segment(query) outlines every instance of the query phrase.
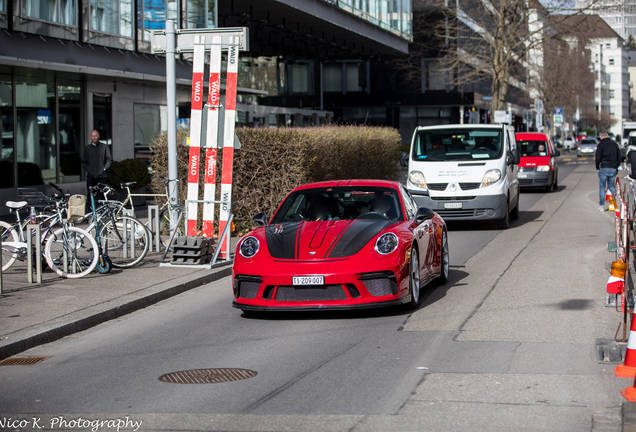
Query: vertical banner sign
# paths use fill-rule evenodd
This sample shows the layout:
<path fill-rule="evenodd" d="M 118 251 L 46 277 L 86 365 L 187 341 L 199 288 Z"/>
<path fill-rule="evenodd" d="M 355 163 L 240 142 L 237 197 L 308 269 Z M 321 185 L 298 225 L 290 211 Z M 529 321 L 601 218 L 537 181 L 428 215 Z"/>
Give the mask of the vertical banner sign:
<path fill-rule="evenodd" d="M 210 54 L 210 67 L 207 124 L 205 157 L 204 201 L 215 201 L 215 196 L 216 173 L 217 159 L 218 135 L 220 98 L 221 70 L 222 36 L 213 36 Z M 203 236 L 213 238 L 215 204 L 211 203 L 204 203 L 203 212 Z"/>
<path fill-rule="evenodd" d="M 199 165 L 202 122 L 203 88 L 204 61 L 205 53 L 205 36 L 195 36 L 194 54 L 193 59 L 193 75 L 191 109 L 190 145 L 189 152 L 187 200 L 198 200 Z M 197 232 L 198 205 L 195 201 L 188 204 L 187 213 L 188 218 L 187 223 L 186 236 L 196 236 Z"/>
<path fill-rule="evenodd" d="M 219 226 L 219 233 L 222 233 L 229 219 L 231 204 L 232 178 L 235 125 L 237 85 L 238 58 L 239 44 L 239 36 L 229 37 L 228 59 L 226 88 L 223 151 L 223 157 L 221 187 L 221 203 Z M 221 257 L 225 258 L 229 258 L 228 242 L 226 241 L 221 246 Z M 229 232 L 226 240 L 230 240 Z"/>

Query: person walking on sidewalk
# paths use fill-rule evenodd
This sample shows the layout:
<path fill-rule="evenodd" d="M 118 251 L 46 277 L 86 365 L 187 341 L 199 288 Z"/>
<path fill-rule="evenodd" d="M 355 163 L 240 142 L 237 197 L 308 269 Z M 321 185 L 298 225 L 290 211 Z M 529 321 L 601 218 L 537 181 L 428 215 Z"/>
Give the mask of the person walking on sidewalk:
<path fill-rule="evenodd" d="M 90 192 L 89 188 L 96 185 L 101 182 L 105 183 L 107 177 L 106 170 L 112 165 L 112 159 L 110 151 L 107 145 L 99 141 L 100 136 L 98 130 L 93 130 L 91 133 L 91 143 L 86 146 L 82 158 L 82 164 L 87 176 L 87 186 L 88 196 L 90 196 Z"/>
<path fill-rule="evenodd" d="M 606 186 L 615 197 L 615 190 L 614 185 L 621 158 L 620 150 L 616 142 L 609 137 L 606 129 L 602 128 L 600 131 L 601 142 L 597 146 L 595 163 L 599 179 L 599 201 L 600 205 L 597 211 L 604 211 L 605 196 Z"/>

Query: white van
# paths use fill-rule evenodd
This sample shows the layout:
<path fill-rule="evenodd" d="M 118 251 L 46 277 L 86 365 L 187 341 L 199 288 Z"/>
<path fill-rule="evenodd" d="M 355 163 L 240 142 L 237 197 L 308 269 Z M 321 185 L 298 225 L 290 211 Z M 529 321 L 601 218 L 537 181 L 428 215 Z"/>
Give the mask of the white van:
<path fill-rule="evenodd" d="M 519 194 L 518 167 L 520 156 L 516 143 L 514 128 L 507 125 L 485 124 L 459 124 L 419 127 L 415 130 L 411 145 L 408 168 L 407 188 L 419 206 L 431 208 L 446 220 L 496 220 L 498 229 L 508 229 L 510 219 L 516 220 L 519 216 Z"/>

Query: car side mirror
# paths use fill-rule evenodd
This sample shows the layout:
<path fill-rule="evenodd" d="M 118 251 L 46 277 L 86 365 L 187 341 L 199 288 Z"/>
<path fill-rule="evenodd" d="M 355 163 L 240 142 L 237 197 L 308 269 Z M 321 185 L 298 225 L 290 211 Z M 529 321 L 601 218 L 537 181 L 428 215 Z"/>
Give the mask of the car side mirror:
<path fill-rule="evenodd" d="M 433 218 L 435 214 L 434 211 L 429 208 L 421 207 L 419 207 L 416 216 L 416 220 L 419 224 L 420 223 Z"/>
<path fill-rule="evenodd" d="M 257 214 L 252 218 L 252 222 L 256 225 L 261 226 L 266 226 L 268 221 L 266 213 L 262 212 Z"/>
<path fill-rule="evenodd" d="M 510 165 L 518 165 L 520 162 L 520 155 L 519 150 L 515 148 L 507 153 L 507 164 Z"/>

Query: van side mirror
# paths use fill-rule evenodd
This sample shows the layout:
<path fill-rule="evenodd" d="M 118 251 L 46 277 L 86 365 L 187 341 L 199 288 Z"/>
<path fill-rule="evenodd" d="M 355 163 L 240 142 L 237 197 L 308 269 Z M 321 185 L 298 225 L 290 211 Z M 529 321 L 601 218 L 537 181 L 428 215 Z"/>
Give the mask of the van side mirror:
<path fill-rule="evenodd" d="M 510 165 L 518 165 L 520 162 L 520 155 L 519 150 L 515 148 L 507 153 L 507 164 Z"/>
<path fill-rule="evenodd" d="M 421 207 L 419 207 L 416 216 L 416 223 L 420 223 L 433 218 L 435 214 L 434 211 L 429 208 Z"/>
<path fill-rule="evenodd" d="M 252 222 L 256 225 L 261 226 L 266 226 L 268 221 L 267 222 L 267 217 L 266 213 L 262 212 L 257 214 L 252 218 Z"/>

